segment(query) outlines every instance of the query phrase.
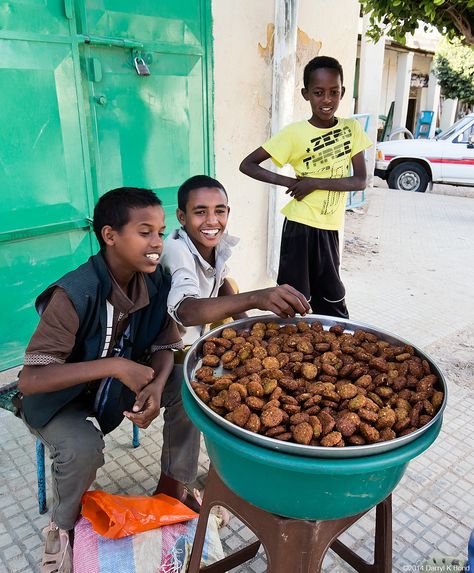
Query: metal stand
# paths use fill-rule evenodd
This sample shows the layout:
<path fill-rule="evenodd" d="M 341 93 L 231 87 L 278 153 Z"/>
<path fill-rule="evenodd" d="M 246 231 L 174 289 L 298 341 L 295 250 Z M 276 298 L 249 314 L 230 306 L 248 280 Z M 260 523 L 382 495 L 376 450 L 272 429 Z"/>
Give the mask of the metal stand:
<path fill-rule="evenodd" d="M 308 521 L 281 517 L 256 507 L 241 498 L 229 489 L 221 480 L 212 465 L 209 473 L 192 551 L 188 573 L 223 573 L 241 564 L 255 556 L 262 543 L 267 557 L 267 573 L 319 573 L 326 553 L 329 547 L 356 570 L 361 573 L 392 573 L 392 514 L 391 495 L 376 506 L 376 517 L 374 563 L 368 563 L 343 544 L 337 539 L 343 532 L 363 516 L 366 512 L 340 519 Z M 259 540 L 229 556 L 209 566 L 200 569 L 200 562 L 210 509 L 216 505 L 222 505 L 228 509 L 254 532 Z"/>

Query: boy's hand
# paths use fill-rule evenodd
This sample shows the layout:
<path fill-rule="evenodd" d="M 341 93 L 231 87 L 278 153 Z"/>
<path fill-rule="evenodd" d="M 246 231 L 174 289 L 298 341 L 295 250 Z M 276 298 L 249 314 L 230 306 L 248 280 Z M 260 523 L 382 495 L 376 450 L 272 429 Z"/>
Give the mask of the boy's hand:
<path fill-rule="evenodd" d="M 307 177 L 303 177 L 297 176 L 297 179 L 295 183 L 289 186 L 285 193 L 290 195 L 297 200 L 300 201 L 309 194 L 317 189 L 315 178 Z"/>
<path fill-rule="evenodd" d="M 145 387 L 138 395 L 131 412 L 125 410 L 124 415 L 139 427 L 144 429 L 148 427 L 153 420 L 160 414 L 162 390 L 158 383 L 152 383 Z"/>
<path fill-rule="evenodd" d="M 286 284 L 279 286 L 257 291 L 257 304 L 256 308 L 260 310 L 265 310 L 270 311 L 282 318 L 294 317 L 297 314 L 304 315 L 312 311 L 310 306 L 305 296 L 296 289 Z"/>
<path fill-rule="evenodd" d="M 143 389 L 154 379 L 155 375 L 154 370 L 149 367 L 121 357 L 114 358 L 117 370 L 114 376 L 130 389 L 138 396 Z"/>

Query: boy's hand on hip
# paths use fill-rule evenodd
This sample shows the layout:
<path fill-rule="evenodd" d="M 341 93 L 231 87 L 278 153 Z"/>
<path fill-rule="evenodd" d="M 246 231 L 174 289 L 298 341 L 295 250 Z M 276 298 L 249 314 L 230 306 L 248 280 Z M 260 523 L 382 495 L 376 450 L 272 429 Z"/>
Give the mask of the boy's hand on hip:
<path fill-rule="evenodd" d="M 285 193 L 290 195 L 294 198 L 299 201 L 301 200 L 309 194 L 317 189 L 314 178 L 308 177 L 299 177 L 298 175 L 296 182 L 290 186 L 289 186 Z"/>
<path fill-rule="evenodd" d="M 312 310 L 305 296 L 296 289 L 287 284 L 270 288 L 259 291 L 258 309 L 270 311 L 282 318 L 294 317 L 297 314 L 305 315 Z"/>
<path fill-rule="evenodd" d="M 116 372 L 114 376 L 130 389 L 138 396 L 143 389 L 154 379 L 155 375 L 154 370 L 149 367 L 121 357 L 118 357 L 113 359 L 116 361 Z"/>
<path fill-rule="evenodd" d="M 139 427 L 144 429 L 148 427 L 153 420 L 160 414 L 162 390 L 158 384 L 152 383 L 145 387 L 137 396 L 137 398 L 131 412 L 125 410 L 124 415 Z"/>

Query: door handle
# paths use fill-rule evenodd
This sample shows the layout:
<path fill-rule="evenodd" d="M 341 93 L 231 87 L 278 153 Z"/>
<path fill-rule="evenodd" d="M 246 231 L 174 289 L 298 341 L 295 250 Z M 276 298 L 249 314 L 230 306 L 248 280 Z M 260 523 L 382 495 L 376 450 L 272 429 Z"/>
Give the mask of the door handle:
<path fill-rule="evenodd" d="M 126 49 L 143 48 L 144 44 L 135 40 L 131 40 L 123 38 L 114 38 L 98 36 L 82 35 L 77 35 L 78 40 L 86 44 L 100 46 L 105 46 L 125 48 Z"/>

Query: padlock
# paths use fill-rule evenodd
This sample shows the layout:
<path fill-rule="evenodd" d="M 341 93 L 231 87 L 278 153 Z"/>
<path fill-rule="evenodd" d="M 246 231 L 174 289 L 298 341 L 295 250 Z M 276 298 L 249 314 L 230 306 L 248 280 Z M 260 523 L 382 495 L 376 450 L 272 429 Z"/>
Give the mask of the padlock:
<path fill-rule="evenodd" d="M 134 59 L 134 63 L 136 71 L 139 76 L 148 76 L 150 75 L 150 71 L 148 67 L 143 58 L 139 57 L 135 57 Z"/>

